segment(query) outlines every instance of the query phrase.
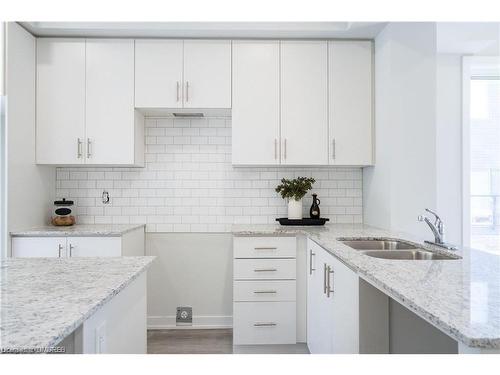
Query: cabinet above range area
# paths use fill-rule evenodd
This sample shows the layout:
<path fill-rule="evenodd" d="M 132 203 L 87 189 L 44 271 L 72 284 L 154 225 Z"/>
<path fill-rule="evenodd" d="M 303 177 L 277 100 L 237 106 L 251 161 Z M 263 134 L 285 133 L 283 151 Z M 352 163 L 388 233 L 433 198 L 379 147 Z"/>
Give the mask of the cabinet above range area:
<path fill-rule="evenodd" d="M 159 117 L 199 113 L 209 116 L 217 115 L 232 116 L 232 164 L 236 166 L 276 165 L 329 166 L 364 166 L 373 164 L 373 104 L 372 65 L 373 45 L 372 41 L 238 40 L 92 39 L 38 38 L 37 43 L 37 124 L 36 155 L 38 164 L 70 166 L 144 166 L 144 116 Z"/>

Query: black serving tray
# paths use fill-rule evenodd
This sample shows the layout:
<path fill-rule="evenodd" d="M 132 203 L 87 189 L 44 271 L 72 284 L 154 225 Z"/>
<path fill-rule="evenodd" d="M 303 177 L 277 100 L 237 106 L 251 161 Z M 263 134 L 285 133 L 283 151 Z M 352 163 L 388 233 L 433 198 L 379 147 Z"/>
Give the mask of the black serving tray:
<path fill-rule="evenodd" d="M 281 225 L 296 226 L 318 226 L 325 225 L 326 222 L 329 221 L 329 218 L 320 218 L 318 219 L 312 218 L 294 219 L 282 218 L 276 218 L 276 222 L 277 220 Z"/>

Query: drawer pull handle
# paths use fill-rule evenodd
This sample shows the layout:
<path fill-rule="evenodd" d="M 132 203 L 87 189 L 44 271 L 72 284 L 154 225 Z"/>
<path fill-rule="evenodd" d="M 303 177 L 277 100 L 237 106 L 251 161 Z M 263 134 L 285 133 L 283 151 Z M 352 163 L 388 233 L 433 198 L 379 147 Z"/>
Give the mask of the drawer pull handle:
<path fill-rule="evenodd" d="M 253 249 L 258 250 L 277 250 L 277 247 L 256 247 Z"/>
<path fill-rule="evenodd" d="M 260 291 L 254 291 L 254 294 L 275 294 L 278 292 L 275 290 L 271 290 L 267 291 L 264 290 Z"/>
<path fill-rule="evenodd" d="M 259 269 L 254 269 L 254 272 L 275 272 L 278 270 L 275 268 L 263 268 Z"/>
<path fill-rule="evenodd" d="M 254 323 L 254 326 L 257 327 L 267 327 L 276 326 L 277 324 L 278 323 L 270 322 L 263 323 L 265 322 L 261 323 Z"/>

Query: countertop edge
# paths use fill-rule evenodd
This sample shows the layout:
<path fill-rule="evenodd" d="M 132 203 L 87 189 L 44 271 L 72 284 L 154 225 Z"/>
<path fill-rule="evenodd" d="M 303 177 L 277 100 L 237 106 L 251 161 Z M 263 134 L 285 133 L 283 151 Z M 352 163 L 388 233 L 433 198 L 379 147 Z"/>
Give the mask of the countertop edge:
<path fill-rule="evenodd" d="M 118 229 L 100 230 L 96 228 L 95 230 L 89 229 L 83 229 L 80 231 L 73 231 L 69 228 L 75 228 L 75 226 L 68 226 L 67 230 L 55 228 L 65 228 L 63 227 L 54 227 L 52 230 L 50 227 L 37 229 L 36 228 L 22 231 L 15 231 L 9 232 L 10 237 L 14 238 L 17 237 L 120 237 L 127 233 L 141 228 L 145 228 L 146 224 L 141 224 L 133 225 L 131 224 L 129 228 Z"/>

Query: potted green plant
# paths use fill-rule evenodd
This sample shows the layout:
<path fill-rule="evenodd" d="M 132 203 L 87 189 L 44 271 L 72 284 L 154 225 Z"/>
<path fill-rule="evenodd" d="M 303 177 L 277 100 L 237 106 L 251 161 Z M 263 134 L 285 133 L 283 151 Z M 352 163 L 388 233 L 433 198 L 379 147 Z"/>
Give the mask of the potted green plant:
<path fill-rule="evenodd" d="M 316 180 L 313 178 L 302 177 L 298 177 L 294 179 L 281 179 L 281 183 L 276 187 L 275 191 L 280 194 L 283 199 L 288 199 L 288 219 L 302 219 L 302 199 L 309 190 L 312 189 L 312 186 Z"/>

